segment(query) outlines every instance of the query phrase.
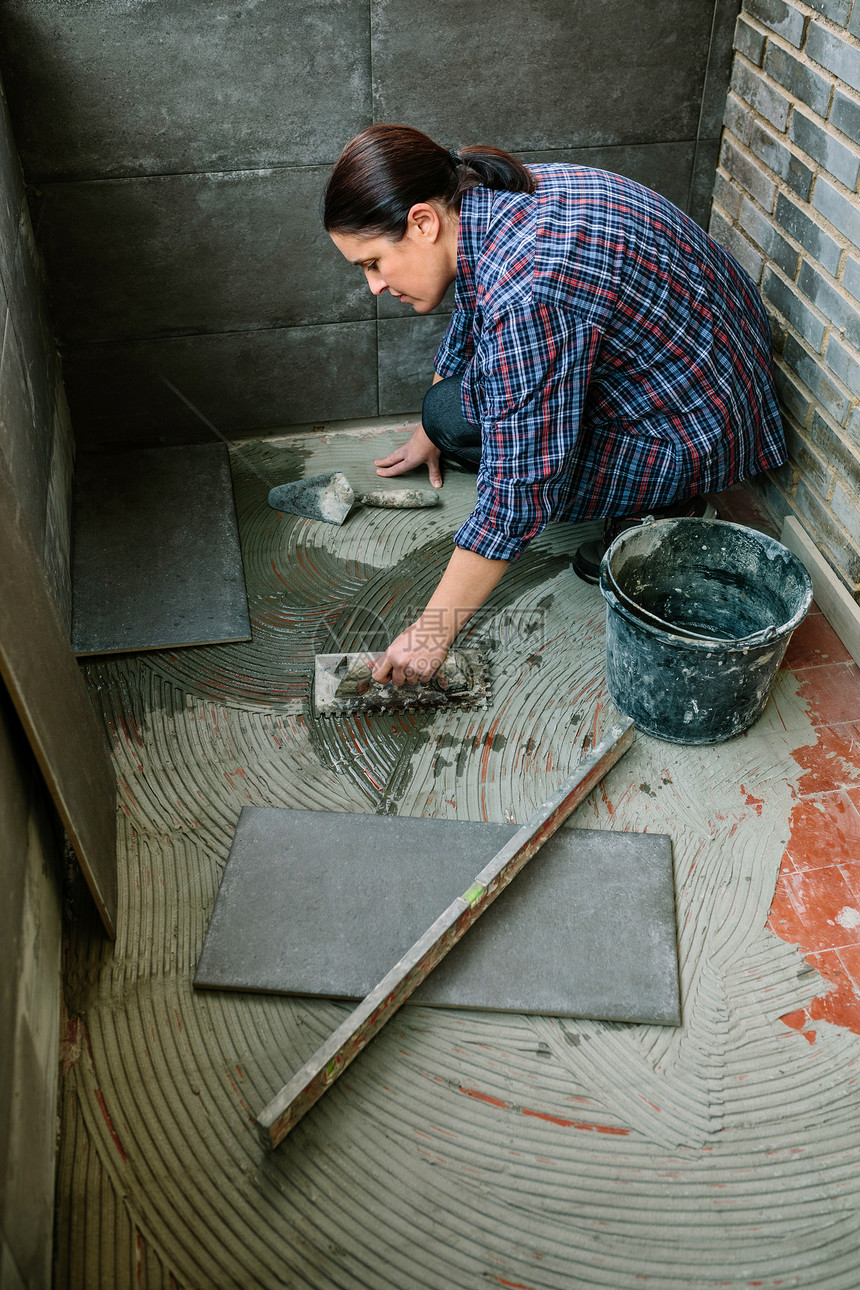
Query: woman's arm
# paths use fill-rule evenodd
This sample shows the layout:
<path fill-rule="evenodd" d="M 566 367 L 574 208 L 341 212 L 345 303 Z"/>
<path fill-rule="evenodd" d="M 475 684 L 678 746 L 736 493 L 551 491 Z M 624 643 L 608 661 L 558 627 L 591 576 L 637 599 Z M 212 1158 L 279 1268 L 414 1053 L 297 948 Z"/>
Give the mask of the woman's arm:
<path fill-rule="evenodd" d="M 456 547 L 441 580 L 420 618 L 403 632 L 376 661 L 373 668 L 373 679 L 380 682 L 391 680 L 397 685 L 429 680 L 438 669 L 456 635 L 477 609 L 481 607 L 502 577 L 507 567 L 507 561 L 488 559 L 471 551 Z"/>

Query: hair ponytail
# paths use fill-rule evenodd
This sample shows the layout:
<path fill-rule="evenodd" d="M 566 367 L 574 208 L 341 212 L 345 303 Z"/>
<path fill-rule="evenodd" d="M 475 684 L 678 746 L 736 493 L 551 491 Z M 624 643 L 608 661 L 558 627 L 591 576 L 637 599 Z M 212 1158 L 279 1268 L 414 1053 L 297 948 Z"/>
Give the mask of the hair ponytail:
<path fill-rule="evenodd" d="M 474 145 L 457 151 L 456 156 L 462 169 L 458 174 L 458 185 L 455 197 L 457 203 L 464 192 L 478 185 L 494 190 L 533 193 L 537 185 L 533 176 L 522 163 L 506 152 L 487 145 Z"/>
<path fill-rule="evenodd" d="M 335 165 L 323 197 L 323 224 L 329 233 L 404 237 L 409 211 L 416 203 L 436 201 L 457 212 L 463 194 L 478 185 L 498 190 L 533 193 L 537 184 L 531 173 L 513 157 L 499 149 L 482 145 L 449 151 L 423 133 L 408 126 L 379 124 L 368 127 L 345 147 Z"/>

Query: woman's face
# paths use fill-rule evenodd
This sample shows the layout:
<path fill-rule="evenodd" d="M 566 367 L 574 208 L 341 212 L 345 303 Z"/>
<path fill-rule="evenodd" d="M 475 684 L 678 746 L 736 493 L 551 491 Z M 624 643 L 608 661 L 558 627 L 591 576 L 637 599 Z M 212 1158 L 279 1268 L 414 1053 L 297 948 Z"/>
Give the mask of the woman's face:
<path fill-rule="evenodd" d="M 440 304 L 448 287 L 456 275 L 458 223 L 456 216 L 447 217 L 430 204 L 423 203 L 413 207 L 409 214 L 406 233 L 399 241 L 378 235 L 366 236 L 332 233 L 332 240 L 347 260 L 363 269 L 370 289 L 376 297 L 387 291 L 420 314 L 428 313 Z"/>

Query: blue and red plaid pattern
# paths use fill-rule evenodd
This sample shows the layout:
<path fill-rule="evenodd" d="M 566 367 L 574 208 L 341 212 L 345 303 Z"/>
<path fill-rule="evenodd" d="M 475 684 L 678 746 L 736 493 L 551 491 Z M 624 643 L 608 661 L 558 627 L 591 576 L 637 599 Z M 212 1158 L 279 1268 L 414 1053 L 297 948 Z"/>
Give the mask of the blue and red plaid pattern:
<path fill-rule="evenodd" d="M 491 558 L 512 559 L 550 521 L 634 514 L 727 486 L 786 460 L 784 435 L 773 384 L 769 325 L 754 285 L 734 259 L 666 199 L 628 179 L 601 171 L 566 165 L 531 166 L 539 185 L 534 195 L 476 188 L 464 195 L 461 207 L 455 311 L 434 363 L 437 373 L 463 376 L 462 411 L 468 422 L 481 426 L 482 452 L 476 508 L 454 538 L 457 545 Z"/>

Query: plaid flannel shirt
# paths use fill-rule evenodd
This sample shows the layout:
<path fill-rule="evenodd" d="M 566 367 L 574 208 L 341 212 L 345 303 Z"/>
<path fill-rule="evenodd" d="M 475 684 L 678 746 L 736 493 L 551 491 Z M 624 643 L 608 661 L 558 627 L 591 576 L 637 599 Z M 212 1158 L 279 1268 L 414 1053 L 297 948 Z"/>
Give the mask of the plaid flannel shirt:
<path fill-rule="evenodd" d="M 627 179 L 602 171 L 566 165 L 531 166 L 539 184 L 535 195 L 475 188 L 462 197 L 454 313 L 433 365 L 441 376 L 463 376 L 462 410 L 467 421 L 481 428 L 482 447 L 477 506 L 455 537 L 456 544 L 490 558 L 513 559 L 548 522 L 631 514 L 725 487 L 785 460 L 784 436 L 773 384 L 769 325 L 755 287 L 736 261 L 666 199 Z"/>

